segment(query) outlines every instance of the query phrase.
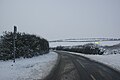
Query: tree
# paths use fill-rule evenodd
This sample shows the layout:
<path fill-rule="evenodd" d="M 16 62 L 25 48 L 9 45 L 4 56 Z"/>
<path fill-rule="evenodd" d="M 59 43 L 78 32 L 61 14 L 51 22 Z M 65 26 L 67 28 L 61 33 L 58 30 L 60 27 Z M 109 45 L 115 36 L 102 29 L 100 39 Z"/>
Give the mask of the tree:
<path fill-rule="evenodd" d="M 22 57 L 27 58 L 31 57 L 36 56 L 50 52 L 49 51 L 49 44 L 47 40 L 43 38 L 37 37 L 39 36 L 23 33 L 18 33 L 20 32 L 16 33 L 17 34 L 16 45 L 16 58 L 18 58 Z M 5 60 L 14 58 L 13 57 L 13 53 L 12 55 L 13 51 L 13 33 L 11 32 L 4 32 L 3 36 L 1 36 L 0 45 L 0 59 Z"/>

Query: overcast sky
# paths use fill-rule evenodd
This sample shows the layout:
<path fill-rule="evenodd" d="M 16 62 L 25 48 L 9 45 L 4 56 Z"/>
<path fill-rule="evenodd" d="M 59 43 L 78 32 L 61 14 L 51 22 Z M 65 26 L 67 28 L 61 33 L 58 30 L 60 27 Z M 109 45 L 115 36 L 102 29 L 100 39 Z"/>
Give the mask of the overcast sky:
<path fill-rule="evenodd" d="M 34 34 L 36 34 L 45 38 L 49 40 L 59 39 L 72 38 L 77 38 L 96 37 L 116 37 L 116 38 L 120 37 L 120 0 L 0 0 L 0 33 L 1 35 L 3 31 L 11 31 L 13 30 L 13 26 L 15 25 L 18 27 L 18 31 L 20 32 L 24 32 Z"/>

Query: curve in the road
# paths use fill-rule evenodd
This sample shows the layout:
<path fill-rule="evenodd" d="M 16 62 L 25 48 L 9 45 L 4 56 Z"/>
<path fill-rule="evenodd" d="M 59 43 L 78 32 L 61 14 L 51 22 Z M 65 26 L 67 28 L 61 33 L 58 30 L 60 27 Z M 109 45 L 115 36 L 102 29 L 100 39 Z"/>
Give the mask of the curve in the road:
<path fill-rule="evenodd" d="M 53 72 L 52 70 L 52 73 L 54 74 L 50 74 L 51 76 L 46 78 L 45 80 L 120 80 L 120 73 L 112 69 L 105 65 L 89 60 L 89 59 L 82 56 L 75 55 L 68 53 L 70 52 L 59 51 L 55 51 L 59 54 L 60 58 L 60 59 Z"/>

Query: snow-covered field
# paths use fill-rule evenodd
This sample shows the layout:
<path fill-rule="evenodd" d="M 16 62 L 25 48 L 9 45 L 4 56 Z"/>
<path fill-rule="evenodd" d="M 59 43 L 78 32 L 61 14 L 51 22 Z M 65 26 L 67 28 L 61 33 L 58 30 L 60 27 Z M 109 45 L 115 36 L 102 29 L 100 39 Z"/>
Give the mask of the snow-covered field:
<path fill-rule="evenodd" d="M 89 43 L 96 43 L 94 42 L 52 42 L 54 43 L 49 43 L 50 45 L 50 47 L 63 46 L 70 46 L 79 45 L 83 45 Z M 102 41 L 98 43 L 100 44 L 99 45 L 103 46 L 107 45 L 108 46 L 114 45 L 120 43 L 120 41 Z"/>
<path fill-rule="evenodd" d="M 58 55 L 54 52 L 49 52 L 51 53 L 43 55 L 36 57 L 31 58 L 27 59 L 29 58 L 25 59 L 18 59 L 17 58 L 16 63 L 12 63 L 14 62 L 12 60 L 6 61 L 0 61 L 0 80 L 33 80 L 42 79 L 49 74 L 49 73 L 54 66 L 57 60 Z"/>
<path fill-rule="evenodd" d="M 68 53 L 75 54 L 79 55 L 84 56 L 92 60 L 94 60 L 101 63 L 105 64 L 116 70 L 120 72 L 120 54 L 116 54 L 104 55 L 89 55 L 78 53 L 72 52 L 70 52 Z"/>

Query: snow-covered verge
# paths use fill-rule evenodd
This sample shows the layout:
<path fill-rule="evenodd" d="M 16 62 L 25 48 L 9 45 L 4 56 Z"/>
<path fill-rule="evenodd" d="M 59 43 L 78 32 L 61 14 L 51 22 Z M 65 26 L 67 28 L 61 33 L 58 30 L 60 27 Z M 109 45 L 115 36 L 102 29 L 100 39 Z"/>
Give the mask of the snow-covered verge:
<path fill-rule="evenodd" d="M 116 54 L 106 55 L 89 55 L 78 53 L 72 52 L 70 52 L 68 53 L 80 55 L 88 58 L 92 60 L 94 60 L 101 63 L 105 64 L 116 70 L 120 72 L 120 54 Z"/>
<path fill-rule="evenodd" d="M 58 55 L 58 54 L 55 53 L 55 52 L 51 52 L 49 53 L 44 55 L 31 58 L 27 59 L 18 59 L 17 58 L 16 63 L 12 63 L 14 62 L 10 60 L 8 61 L 0 61 L 0 80 L 33 80 L 42 79 L 47 76 L 52 69 L 56 63 Z"/>

